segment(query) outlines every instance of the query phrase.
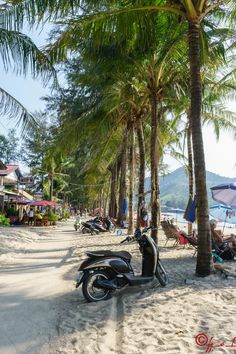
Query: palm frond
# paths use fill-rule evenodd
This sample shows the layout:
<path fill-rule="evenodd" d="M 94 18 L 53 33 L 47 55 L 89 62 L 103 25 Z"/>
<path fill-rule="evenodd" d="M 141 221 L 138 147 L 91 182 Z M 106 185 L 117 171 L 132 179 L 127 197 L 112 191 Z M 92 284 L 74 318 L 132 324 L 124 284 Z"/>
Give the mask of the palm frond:
<path fill-rule="evenodd" d="M 44 52 L 40 51 L 30 38 L 24 34 L 14 31 L 10 31 L 0 28 L 0 55 L 2 59 L 5 70 L 12 69 L 18 74 L 26 75 L 29 70 L 33 77 L 34 78 L 41 77 L 44 85 L 48 84 L 51 79 L 53 80 L 53 85 L 58 86 L 56 72 L 51 63 L 48 57 Z"/>
<path fill-rule="evenodd" d="M 69 14 L 72 15 L 76 13 L 80 7 L 81 0 L 5 0 L 2 6 L 2 13 L 0 13 L 0 22 L 5 28 L 17 30 L 21 30 L 26 21 L 32 25 L 33 25 L 46 20 L 54 20 L 59 17 L 63 18 Z"/>
<path fill-rule="evenodd" d="M 21 125 L 22 133 L 25 134 L 30 132 L 34 128 L 37 123 L 36 119 L 32 114 L 28 112 L 26 108 L 17 100 L 6 91 L 2 88 L 0 86 L 0 114 L 2 114 L 8 116 L 8 118 L 16 121 L 16 125 Z"/>

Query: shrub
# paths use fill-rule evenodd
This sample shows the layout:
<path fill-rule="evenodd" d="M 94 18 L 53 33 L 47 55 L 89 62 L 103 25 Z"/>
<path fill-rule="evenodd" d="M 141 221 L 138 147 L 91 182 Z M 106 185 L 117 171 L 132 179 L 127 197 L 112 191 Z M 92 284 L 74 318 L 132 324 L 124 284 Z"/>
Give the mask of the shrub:
<path fill-rule="evenodd" d="M 68 210 L 64 209 L 63 208 L 61 216 L 63 220 L 64 219 L 68 219 L 70 216 Z"/>
<path fill-rule="evenodd" d="M 5 215 L 0 214 L 0 226 L 10 226 L 10 219 L 5 217 Z"/>
<path fill-rule="evenodd" d="M 48 220 L 54 222 L 58 221 L 58 218 L 56 214 L 50 211 L 49 213 L 48 211 Z"/>

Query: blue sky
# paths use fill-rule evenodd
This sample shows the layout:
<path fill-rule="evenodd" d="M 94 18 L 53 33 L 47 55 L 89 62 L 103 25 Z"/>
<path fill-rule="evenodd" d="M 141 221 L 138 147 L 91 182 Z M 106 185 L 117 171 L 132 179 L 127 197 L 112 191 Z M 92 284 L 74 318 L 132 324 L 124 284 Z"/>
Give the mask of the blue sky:
<path fill-rule="evenodd" d="M 204 136 L 205 154 L 206 164 L 207 170 L 217 173 L 223 176 L 236 177 L 236 167 L 235 169 L 236 159 L 234 153 L 236 149 L 236 142 L 232 133 L 228 133 L 222 132 L 218 143 L 217 143 L 211 127 L 204 127 L 203 132 Z M 5 74 L 1 61 L 0 62 L 0 85 L 22 103 L 30 111 L 42 110 L 45 108 L 45 104 L 40 98 L 50 93 L 49 87 L 43 87 L 40 80 L 32 80 L 29 74 L 26 78 L 17 76 L 10 72 Z M 50 26 L 48 26 L 43 28 L 43 30 L 37 31 L 30 31 L 26 28 L 24 32 L 30 36 L 39 47 L 44 45 Z M 7 135 L 7 130 L 15 127 L 14 121 L 9 121 L 9 119 L 5 117 L 0 117 L 0 134 Z M 170 158 L 166 158 L 165 162 L 169 164 L 171 171 L 180 166 L 177 162 Z M 236 104 L 232 102 L 229 106 L 230 109 L 236 112 Z M 20 128 L 17 129 L 19 136 L 20 134 Z"/>

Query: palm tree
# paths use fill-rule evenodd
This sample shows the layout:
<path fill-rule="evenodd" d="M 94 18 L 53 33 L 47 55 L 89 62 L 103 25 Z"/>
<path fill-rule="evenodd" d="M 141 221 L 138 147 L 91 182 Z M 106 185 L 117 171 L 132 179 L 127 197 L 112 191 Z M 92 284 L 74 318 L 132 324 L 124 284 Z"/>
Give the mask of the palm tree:
<path fill-rule="evenodd" d="M 11 30 L 8 30 L 0 26 L 0 54 L 5 71 L 13 69 L 18 74 L 26 75 L 29 71 L 34 78 L 41 77 L 44 85 L 48 84 L 49 80 L 52 79 L 55 86 L 56 84 L 56 74 L 48 57 L 47 54 L 39 50 L 29 37 L 19 32 Z M 10 119 L 14 119 L 18 123 L 22 123 L 22 130 L 28 130 L 34 125 L 35 119 L 32 114 L 28 112 L 24 106 L 3 88 L 0 88 L 0 114 L 7 115 Z M 4 10 L 0 8 L 0 16 L 4 14 Z"/>
<path fill-rule="evenodd" d="M 93 30 L 99 28 L 100 32 L 105 31 L 107 34 L 108 22 L 114 33 L 114 27 L 118 22 L 113 21 L 119 16 L 128 15 L 131 20 L 132 13 L 137 15 L 143 12 L 146 16 L 149 12 L 151 17 L 156 12 L 165 12 L 176 16 L 188 25 L 188 42 L 189 54 L 190 76 L 190 88 L 191 96 L 190 117 L 191 123 L 194 158 L 194 165 L 198 212 L 198 227 L 199 241 L 196 274 L 200 276 L 205 276 L 210 274 L 211 268 L 211 252 L 210 233 L 208 213 L 208 205 L 206 185 L 206 175 L 201 123 L 202 91 L 200 49 L 202 25 L 204 18 L 215 13 L 219 7 L 227 3 L 233 3 L 233 0 L 217 1 L 210 2 L 206 0 L 176 0 L 170 3 L 167 0 L 159 1 L 157 6 L 155 1 L 151 4 L 147 6 L 133 5 L 134 2 L 126 1 L 126 6 L 117 9 L 117 1 L 111 2 L 107 11 L 99 8 L 100 12 L 95 12 L 88 16 L 87 11 L 96 9 L 95 2 L 90 2 L 86 9 L 85 15 L 79 18 L 72 18 L 69 24 L 75 33 L 77 23 L 80 30 L 81 24 L 91 22 L 91 18 L 94 21 L 103 21 L 107 23 L 104 27 L 93 26 Z M 42 16 L 49 8 L 56 14 L 59 8 L 64 10 L 65 6 L 64 1 L 61 8 L 56 1 L 52 2 L 46 6 L 42 7 L 36 6 L 42 1 L 28 1 L 26 9 L 27 13 L 31 13 L 31 20 L 36 11 L 32 12 L 29 4 L 36 8 Z M 156 176 L 156 167 L 154 158 L 152 162 L 153 183 L 152 187 L 154 199 L 158 196 Z M 152 96 L 153 118 L 153 128 L 156 123 L 157 115 L 154 122 L 154 113 L 156 113 L 156 99 Z M 156 219 L 156 212 L 158 207 L 155 199 L 152 216 Z M 6 23 L 9 18 L 12 18 L 9 12 L 5 17 Z M 154 133 L 153 136 L 154 148 L 156 144 Z M 80 5 L 74 1 L 73 4 Z M 22 10 L 23 5 L 18 8 Z M 82 33 L 79 29 L 77 33 Z M 156 222 L 154 219 L 154 229 Z M 22 3 L 23 1 L 16 1 Z"/>

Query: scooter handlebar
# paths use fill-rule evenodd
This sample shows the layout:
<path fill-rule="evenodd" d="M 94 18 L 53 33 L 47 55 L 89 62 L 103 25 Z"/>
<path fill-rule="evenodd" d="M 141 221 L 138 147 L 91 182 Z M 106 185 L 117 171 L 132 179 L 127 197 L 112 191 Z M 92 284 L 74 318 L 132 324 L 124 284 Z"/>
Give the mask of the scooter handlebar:
<path fill-rule="evenodd" d="M 143 230 L 143 232 L 146 232 L 150 230 L 151 229 L 153 228 L 150 226 L 149 227 L 145 227 Z"/>
<path fill-rule="evenodd" d="M 120 242 L 120 244 L 127 242 L 132 242 L 130 241 L 134 240 L 134 237 L 131 237 L 129 236 L 125 238 L 125 239 Z"/>

